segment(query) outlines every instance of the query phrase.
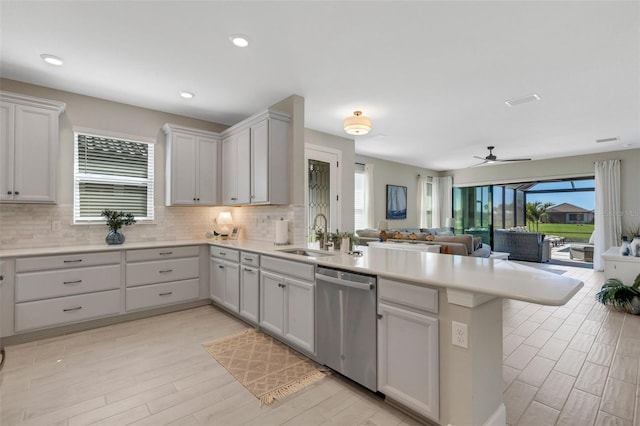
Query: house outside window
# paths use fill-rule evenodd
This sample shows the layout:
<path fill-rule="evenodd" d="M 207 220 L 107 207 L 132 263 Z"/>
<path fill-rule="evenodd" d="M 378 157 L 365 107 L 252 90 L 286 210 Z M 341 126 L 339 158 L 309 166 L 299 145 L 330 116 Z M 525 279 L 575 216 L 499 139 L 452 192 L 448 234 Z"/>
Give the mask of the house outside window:
<path fill-rule="evenodd" d="M 86 223 L 103 221 L 101 214 L 102 209 L 120 210 L 133 214 L 138 221 L 152 221 L 154 217 L 154 140 L 143 138 L 132 139 L 79 130 L 74 131 L 74 223 Z"/>

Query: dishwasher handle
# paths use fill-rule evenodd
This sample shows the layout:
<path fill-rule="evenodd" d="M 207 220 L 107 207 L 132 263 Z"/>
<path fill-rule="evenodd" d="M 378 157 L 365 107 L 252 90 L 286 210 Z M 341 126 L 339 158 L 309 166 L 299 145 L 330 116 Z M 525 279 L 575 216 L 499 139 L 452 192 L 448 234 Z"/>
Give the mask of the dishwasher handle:
<path fill-rule="evenodd" d="M 321 274 L 316 274 L 316 279 L 319 280 L 338 285 L 352 288 L 356 289 L 369 291 L 374 289 L 374 284 L 367 283 L 369 284 L 355 282 L 329 276 Z"/>

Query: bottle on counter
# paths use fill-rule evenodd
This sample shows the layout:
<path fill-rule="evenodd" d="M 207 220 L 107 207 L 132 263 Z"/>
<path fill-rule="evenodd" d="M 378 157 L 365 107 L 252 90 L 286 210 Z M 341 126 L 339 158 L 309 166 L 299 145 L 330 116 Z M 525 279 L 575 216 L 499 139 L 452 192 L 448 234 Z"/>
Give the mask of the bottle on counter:
<path fill-rule="evenodd" d="M 626 236 L 622 236 L 622 242 L 620 250 L 620 255 L 623 256 L 629 256 L 631 253 L 631 247 L 629 242 Z"/>

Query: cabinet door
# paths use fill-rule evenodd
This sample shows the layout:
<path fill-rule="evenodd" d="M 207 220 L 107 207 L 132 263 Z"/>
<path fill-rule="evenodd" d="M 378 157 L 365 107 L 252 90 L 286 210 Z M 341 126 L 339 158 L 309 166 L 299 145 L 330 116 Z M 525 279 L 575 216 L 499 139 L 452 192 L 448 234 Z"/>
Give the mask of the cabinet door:
<path fill-rule="evenodd" d="M 225 283 L 226 275 L 224 261 L 217 259 L 210 259 L 210 298 L 214 301 L 221 304 L 224 303 L 225 289 Z"/>
<path fill-rule="evenodd" d="M 246 266 L 242 266 L 240 284 L 240 315 L 246 319 L 256 324 L 259 322 L 259 273 L 258 269 Z"/>
<path fill-rule="evenodd" d="M 616 278 L 621 280 L 625 284 L 632 285 L 636 277 L 640 272 L 640 262 L 630 261 L 625 261 L 605 260 L 605 272 L 604 270 L 605 279 Z M 635 257 L 630 259 L 636 259 Z"/>
<path fill-rule="evenodd" d="M 218 205 L 218 142 L 215 138 L 198 137 L 198 156 L 196 160 L 197 168 L 196 196 L 198 205 Z"/>
<path fill-rule="evenodd" d="M 240 286 L 239 265 L 236 263 L 224 262 L 225 278 L 224 305 L 232 311 L 237 313 L 239 312 L 240 298 Z"/>
<path fill-rule="evenodd" d="M 170 150 L 171 161 L 170 180 L 170 199 L 170 205 L 191 205 L 196 204 L 196 171 L 194 167 L 196 163 L 197 153 L 196 136 L 191 134 L 175 132 L 171 135 Z"/>
<path fill-rule="evenodd" d="M 237 191 L 238 181 L 237 160 L 238 156 L 237 151 L 237 140 L 234 136 L 226 138 L 222 141 L 222 189 L 223 205 L 234 205 L 238 204 L 238 198 Z"/>
<path fill-rule="evenodd" d="M 439 407 L 438 320 L 434 317 L 417 313 L 380 303 L 377 311 L 381 317 L 378 322 L 378 390 L 419 413 L 438 421 L 439 417 Z"/>
<path fill-rule="evenodd" d="M 266 119 L 251 128 L 251 204 L 269 203 L 269 194 L 268 190 L 269 186 L 269 121 Z"/>
<path fill-rule="evenodd" d="M 283 335 L 284 313 L 284 280 L 282 276 L 267 272 L 261 271 L 260 278 L 260 326 L 278 335 Z"/>
<path fill-rule="evenodd" d="M 238 199 L 237 204 L 249 204 L 251 201 L 251 177 L 252 173 L 251 166 L 251 134 L 250 129 L 246 129 L 236 134 L 237 146 L 237 167 L 235 171 L 237 175 L 237 193 Z"/>
<path fill-rule="evenodd" d="M 288 278 L 285 278 L 284 282 L 285 290 L 285 338 L 300 348 L 305 350 L 310 353 L 314 353 L 315 347 L 315 327 L 314 292 L 315 288 L 314 284 Z"/>
<path fill-rule="evenodd" d="M 14 201 L 43 202 L 56 202 L 58 152 L 58 116 L 57 112 L 40 108 L 21 105 L 16 105 L 15 114 L 14 177 Z"/>
<path fill-rule="evenodd" d="M 14 176 L 14 140 L 15 106 L 4 102 L 0 104 L 0 200 L 13 200 Z"/>

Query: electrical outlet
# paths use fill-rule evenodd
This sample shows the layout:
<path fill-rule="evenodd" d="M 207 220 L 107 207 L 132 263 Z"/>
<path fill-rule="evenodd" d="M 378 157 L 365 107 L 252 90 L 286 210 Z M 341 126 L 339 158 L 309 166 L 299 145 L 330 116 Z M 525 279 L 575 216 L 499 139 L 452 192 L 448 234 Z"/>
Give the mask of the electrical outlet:
<path fill-rule="evenodd" d="M 464 348 L 468 348 L 468 325 L 463 323 L 455 322 L 457 321 L 452 321 L 452 344 Z"/>

